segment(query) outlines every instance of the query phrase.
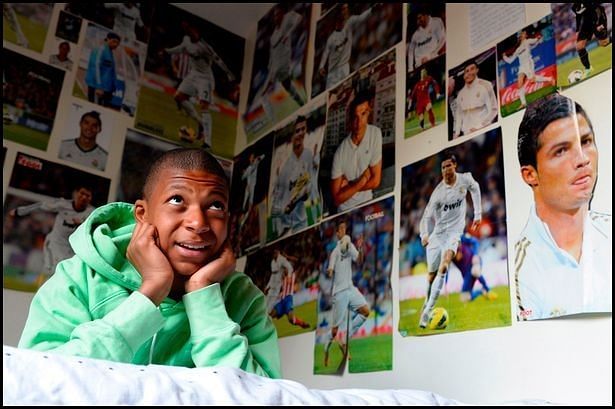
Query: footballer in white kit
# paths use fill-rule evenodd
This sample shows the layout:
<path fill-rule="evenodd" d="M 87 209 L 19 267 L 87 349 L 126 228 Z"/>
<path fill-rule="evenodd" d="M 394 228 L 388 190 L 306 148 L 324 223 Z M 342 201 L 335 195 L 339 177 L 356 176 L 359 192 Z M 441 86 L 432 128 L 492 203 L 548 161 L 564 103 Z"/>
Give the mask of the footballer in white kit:
<path fill-rule="evenodd" d="M 446 41 L 446 31 L 442 19 L 438 17 L 433 17 L 425 12 L 418 12 L 417 17 L 418 27 L 411 37 L 411 39 L 407 46 L 407 70 L 412 71 L 422 65 L 438 56 Z"/>
<path fill-rule="evenodd" d="M 448 153 L 443 156 L 441 164 L 442 180 L 433 191 L 420 222 L 420 236 L 422 245 L 426 247 L 427 265 L 427 294 L 420 314 L 419 327 L 425 328 L 442 289 L 449 266 L 458 249 L 462 234 L 466 224 L 466 196 L 469 191 L 473 203 L 474 213 L 472 228 L 476 229 L 480 222 L 482 213 L 480 187 L 470 173 L 456 173 L 457 165 L 455 155 Z"/>
<path fill-rule="evenodd" d="M 363 23 L 369 16 L 371 12 L 371 8 L 369 8 L 359 15 L 355 15 L 348 17 L 348 6 L 342 3 L 339 10 L 335 31 L 332 32 L 327 40 L 324 51 L 318 68 L 323 76 L 328 62 L 326 85 L 327 89 L 334 85 L 350 74 L 350 70 L 349 62 L 351 57 L 353 38 L 353 32 L 358 24 Z"/>
<path fill-rule="evenodd" d="M 114 22 L 113 31 L 119 35 L 123 41 L 137 41 L 135 30 L 135 26 L 143 27 L 144 23 L 141 17 L 139 8 L 133 3 L 103 3 L 105 8 L 112 9 L 114 13 Z"/>
<path fill-rule="evenodd" d="M 336 338 L 339 327 L 346 327 L 348 321 L 347 332 L 347 339 L 349 339 L 356 333 L 366 320 L 370 313 L 370 309 L 364 296 L 353 283 L 352 262 L 363 263 L 362 237 L 357 242 L 359 249 L 352 243 L 350 236 L 346 234 L 346 221 L 341 217 L 337 222 L 336 236 L 338 240 L 330 255 L 326 274 L 333 277 L 333 284 L 331 292 L 332 298 L 332 320 L 331 331 L 327 336 L 325 347 L 324 364 L 328 366 L 329 353 L 332 343 Z M 346 342 L 338 341 L 344 355 L 348 352 Z M 350 318 L 348 314 L 354 314 Z"/>
<path fill-rule="evenodd" d="M 474 81 L 466 84 L 459 92 L 456 99 L 455 130 L 455 135 L 460 135 L 460 131 L 465 135 L 482 128 L 492 123 L 497 117 L 498 106 L 496 97 L 491 82 L 480 78 L 476 77 Z"/>
<path fill-rule="evenodd" d="M 73 201 L 60 198 L 18 207 L 14 209 L 14 216 L 25 216 L 33 212 L 40 211 L 51 212 L 57 214 L 53 226 L 45 238 L 44 243 L 44 259 L 43 274 L 50 277 L 55 271 L 56 266 L 59 262 L 68 258 L 72 257 L 74 253 L 69 243 L 68 238 L 76 229 L 89 215 L 95 209 L 90 204 L 93 192 L 83 187 L 73 192 Z"/>
<path fill-rule="evenodd" d="M 511 56 L 504 54 L 503 59 L 506 63 L 511 64 L 517 59 L 519 63 L 518 72 L 518 84 L 519 95 L 522 107 L 527 105 L 525 94 L 526 94 L 524 86 L 529 79 L 538 82 L 547 82 L 555 84 L 555 79 L 551 77 L 547 77 L 535 74 L 535 66 L 531 52 L 532 48 L 541 42 L 543 38 L 528 38 L 526 30 L 522 30 L 519 35 L 519 44 Z"/>
<path fill-rule="evenodd" d="M 189 25 L 188 23 L 184 23 L 184 28 L 188 35 L 184 36 L 182 42 L 177 46 L 165 49 L 166 53 L 171 54 L 186 53 L 190 58 L 190 70 L 177 88 L 175 100 L 186 113 L 200 124 L 198 139 L 204 139 L 204 147 L 210 148 L 212 143 L 212 120 L 209 105 L 213 103 L 213 94 L 215 87 L 215 79 L 212 68 L 212 64 L 217 64 L 226 74 L 230 81 L 234 81 L 234 75 L 210 45 L 202 38 L 198 29 Z M 190 96 L 197 98 L 202 110 L 200 117 L 193 105 L 189 100 Z M 188 139 L 191 143 L 195 140 L 182 134 L 182 139 Z M 185 132 L 183 126 L 179 133 Z"/>
<path fill-rule="evenodd" d="M 474 211 L 474 220 L 481 220 L 481 211 L 480 187 L 469 172 L 465 173 L 456 173 L 456 182 L 452 185 L 445 184 L 444 180 L 440 182 L 432 193 L 420 223 L 420 238 L 429 237 L 429 243 L 426 250 L 427 255 L 428 271 L 432 272 L 437 270 L 440 263 L 442 254 L 447 250 L 456 252 L 466 224 L 466 198 L 468 191 L 471 195 Z M 433 229 L 429 229 L 431 221 L 435 221 Z"/>
<path fill-rule="evenodd" d="M 244 194 L 244 199 L 242 208 L 247 212 L 253 204 L 253 200 L 254 196 L 257 177 L 259 163 L 264 159 L 265 155 L 263 154 L 256 156 L 252 153 L 250 155 L 251 158 L 250 163 L 243 172 L 242 179 L 246 179 L 246 191 Z"/>

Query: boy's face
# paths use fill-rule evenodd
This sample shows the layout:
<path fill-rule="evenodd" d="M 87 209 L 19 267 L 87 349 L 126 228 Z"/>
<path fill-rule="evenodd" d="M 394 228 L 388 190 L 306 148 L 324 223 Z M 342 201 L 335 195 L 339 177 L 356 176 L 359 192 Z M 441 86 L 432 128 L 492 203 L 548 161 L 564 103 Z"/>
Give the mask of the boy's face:
<path fill-rule="evenodd" d="M 170 167 L 162 169 L 157 182 L 148 199 L 137 200 L 135 214 L 138 222 L 148 222 L 156 228 L 158 236 L 158 245 L 168 259 L 176 274 L 189 276 L 216 257 L 227 237 L 228 209 L 228 186 L 222 178 L 202 170 L 183 170 Z"/>

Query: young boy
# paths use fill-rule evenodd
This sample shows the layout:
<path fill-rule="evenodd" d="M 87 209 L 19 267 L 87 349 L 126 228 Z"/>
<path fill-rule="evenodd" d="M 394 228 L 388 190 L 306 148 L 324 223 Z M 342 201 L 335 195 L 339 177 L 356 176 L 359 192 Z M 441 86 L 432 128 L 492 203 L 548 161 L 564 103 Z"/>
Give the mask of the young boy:
<path fill-rule="evenodd" d="M 143 189 L 143 197 L 134 204 L 111 203 L 96 209 L 68 240 L 77 255 L 60 263 L 55 273 L 40 289 L 34 297 L 19 347 L 138 364 L 157 364 L 192 367 L 229 366 L 272 378 L 282 377 L 276 331 L 266 311 L 264 296 L 246 275 L 234 271 L 235 259 L 227 238 L 229 183 L 222 168 L 215 158 L 203 150 L 181 148 L 167 152 L 152 164 Z"/>

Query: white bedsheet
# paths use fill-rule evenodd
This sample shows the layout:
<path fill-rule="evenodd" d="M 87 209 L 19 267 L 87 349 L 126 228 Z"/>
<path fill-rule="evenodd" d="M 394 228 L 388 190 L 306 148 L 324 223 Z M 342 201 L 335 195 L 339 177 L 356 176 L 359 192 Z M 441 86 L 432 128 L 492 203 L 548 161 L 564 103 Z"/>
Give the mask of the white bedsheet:
<path fill-rule="evenodd" d="M 433 393 L 414 390 L 373 390 L 365 389 L 323 390 L 309 389 L 299 383 L 288 380 L 273 380 L 248 373 L 238 369 L 221 367 L 203 368 L 186 368 L 155 365 L 143 366 L 39 352 L 3 346 L 3 405 L 46 404 L 97 405 L 106 404 L 167 405 L 193 404 L 204 405 L 258 404 L 262 405 L 329 404 L 347 405 L 364 404 L 418 404 L 429 405 L 458 404 L 455 400 L 445 399 Z"/>
<path fill-rule="evenodd" d="M 460 401 L 444 398 L 435 393 L 410 389 L 396 390 L 352 389 L 322 390 L 310 389 L 299 383 L 288 380 L 273 380 L 248 373 L 238 369 L 221 367 L 201 368 L 188 368 L 153 365 L 143 366 L 39 352 L 3 346 L 3 405 L 114 405 L 237 405 L 394 405 L 398 404 L 443 405 L 461 405 Z M 533 401 L 521 403 L 538 403 Z"/>

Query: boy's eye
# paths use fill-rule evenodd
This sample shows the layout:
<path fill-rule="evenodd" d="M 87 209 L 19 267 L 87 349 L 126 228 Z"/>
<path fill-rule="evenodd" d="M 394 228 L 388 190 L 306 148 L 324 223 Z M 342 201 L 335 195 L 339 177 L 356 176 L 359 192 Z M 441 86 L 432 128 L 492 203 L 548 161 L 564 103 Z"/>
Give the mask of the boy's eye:
<path fill-rule="evenodd" d="M 224 203 L 220 201 L 216 201 L 211 204 L 210 208 L 214 210 L 221 211 L 225 211 L 226 209 L 226 207 Z"/>
<path fill-rule="evenodd" d="M 183 199 L 182 197 L 178 195 L 174 195 L 169 199 L 169 203 L 174 204 L 181 204 L 183 203 Z"/>

